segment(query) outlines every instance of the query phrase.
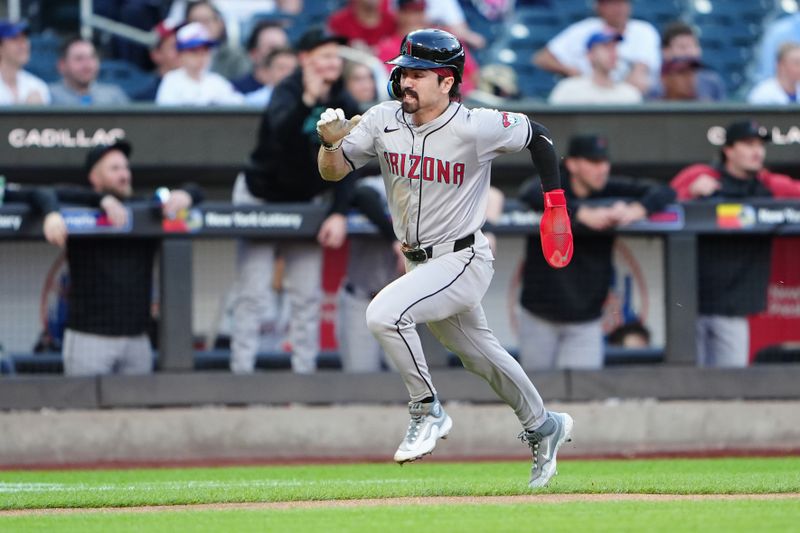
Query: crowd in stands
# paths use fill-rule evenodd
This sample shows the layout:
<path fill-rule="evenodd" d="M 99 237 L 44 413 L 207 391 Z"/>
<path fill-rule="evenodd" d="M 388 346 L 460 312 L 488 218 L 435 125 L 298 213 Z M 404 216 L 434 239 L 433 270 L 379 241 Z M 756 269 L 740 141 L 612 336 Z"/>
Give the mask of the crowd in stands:
<path fill-rule="evenodd" d="M 0 27 L 1 104 L 120 105 L 132 102 L 154 102 L 166 105 L 266 105 L 273 87 L 297 64 L 291 55 L 298 38 L 306 28 L 323 20 L 330 31 L 345 38 L 348 45 L 384 61 L 396 53 L 401 37 L 414 28 L 437 26 L 450 31 L 467 45 L 468 57 L 462 94 L 477 101 L 497 102 L 491 98 L 533 97 L 556 104 L 632 104 L 655 101 L 739 101 L 778 105 L 796 102 L 800 73 L 800 14 L 796 0 L 751 2 L 737 14 L 727 2 L 706 0 L 672 0 L 657 3 L 632 0 L 314 0 L 277 0 L 260 2 L 244 0 L 130 0 L 94 2 L 96 13 L 152 33 L 151 47 L 96 31 L 94 41 L 83 41 L 60 31 L 58 35 L 36 23 L 36 34 L 26 22 L 3 22 Z M 177 35 L 184 25 L 194 23 L 205 28 L 205 36 L 183 31 L 183 41 Z M 164 98 L 157 98 L 162 80 L 167 87 Z M 60 44 L 58 58 L 52 52 L 54 39 Z M 169 95 L 176 90 L 187 90 L 180 98 Z M 115 90 L 115 72 L 121 73 Z M 383 90 L 375 98 L 384 99 Z"/>
<path fill-rule="evenodd" d="M 733 99 L 758 104 L 795 104 L 800 83 L 800 15 L 765 9 L 755 22 L 748 57 L 738 65 L 744 81 L 733 87 L 731 73 L 719 71 L 719 42 L 705 39 L 701 14 L 714 16 L 715 0 L 710 13 L 698 11 L 699 2 L 665 2 L 683 8 L 651 13 L 658 24 L 634 17 L 644 3 L 627 0 L 564 1 L 550 0 L 484 1 L 430 0 L 275 0 L 271 2 L 215 1 L 130 2 L 95 2 L 98 12 L 153 32 L 149 50 L 126 41 L 63 36 L 48 83 L 25 68 L 32 61 L 31 28 L 26 22 L 0 21 L 0 105 L 110 106 L 146 102 L 167 106 L 251 105 L 263 110 L 261 127 L 247 168 L 238 177 L 232 191 L 234 205 L 317 201 L 327 194 L 335 196 L 315 242 L 243 242 L 240 250 L 231 364 L 232 372 L 253 372 L 258 344 L 259 315 L 278 261 L 287 266 L 292 315 L 293 370 L 314 372 L 321 298 L 318 284 L 322 247 L 339 248 L 346 238 L 346 213 L 355 206 L 369 216 L 383 210 L 382 185 L 367 181 L 332 187 L 320 181 L 315 159 L 320 142 L 312 126 L 325 106 L 341 107 L 352 117 L 363 107 L 386 97 L 383 82 L 388 71 L 375 66 L 397 55 L 407 32 L 436 25 L 457 35 L 468 48 L 460 93 L 477 101 L 532 96 L 560 105 L 638 105 L 645 102 L 718 102 Z M 679 173 L 669 186 L 642 185 L 610 176 L 610 140 L 601 135 L 574 132 L 565 157 L 562 180 L 576 225 L 597 233 L 636 222 L 674 201 L 707 198 L 800 197 L 800 186 L 789 177 L 768 172 L 764 165 L 769 134 L 753 121 L 730 124 L 717 166 L 695 165 Z M 573 264 L 565 270 L 551 270 L 542 260 L 535 234 L 529 238 L 520 302 L 520 360 L 525 368 L 600 368 L 603 364 L 603 337 L 600 314 L 611 277 L 612 233 L 577 235 Z M 711 366 L 746 366 L 746 316 L 764 309 L 770 240 L 760 240 L 754 253 L 732 255 L 729 243 L 719 236 L 702 240 L 700 279 L 699 363 Z M 151 352 L 144 336 L 144 319 L 132 329 L 112 323 L 120 308 L 99 314 L 109 323 L 86 323 L 87 307 L 104 308 L 94 300 L 98 265 L 137 258 L 139 282 L 116 285 L 147 316 L 155 246 L 150 241 L 133 250 L 124 242 L 114 249 L 85 240 L 67 247 L 81 305 L 73 305 L 65 358 L 68 374 L 114 372 L 120 362 L 105 360 L 77 361 L 75 353 L 130 350 L 135 372 L 150 372 Z M 57 201 L 75 201 L 104 210 L 114 225 L 123 225 L 121 203 L 132 196 L 128 143 L 92 148 L 86 158 L 90 190 L 78 196 L 64 190 L 46 198 L 29 191 L 19 197 L 47 214 L 44 231 L 49 241 L 62 247 L 67 239 L 55 209 Z M 340 297 L 365 309 L 371 296 L 398 272 L 397 245 L 388 227 L 374 254 L 384 268 L 344 282 Z M 103 79 L 103 61 L 122 61 L 147 74 L 136 86 L 121 86 Z M 203 195 L 189 184 L 163 203 L 165 214 L 198 203 Z M 544 92 L 535 92 L 525 85 L 531 68 L 559 76 Z M 532 47 L 515 46 L 513 61 L 507 53 L 516 36 L 541 30 L 551 34 Z M 524 188 L 519 200 L 537 211 L 543 208 L 540 183 Z M 368 362 L 343 355 L 346 370 L 378 369 L 380 349 Z M 339 51 L 344 43 L 373 61 L 342 61 Z M 124 337 L 125 346 L 111 347 L 97 335 Z M 742 264 L 722 277 L 720 259 Z M 550 302 L 538 297 L 545 289 L 562 293 Z M 547 27 L 533 26 L 526 14 L 539 14 Z M 357 285 L 370 274 L 380 278 L 374 286 Z M 615 198 L 613 205 L 597 206 L 592 200 Z M 764 286 L 752 292 L 754 271 Z M 312 25 L 320 15 L 326 17 L 326 25 Z M 357 335 L 349 344 L 363 346 Z"/>

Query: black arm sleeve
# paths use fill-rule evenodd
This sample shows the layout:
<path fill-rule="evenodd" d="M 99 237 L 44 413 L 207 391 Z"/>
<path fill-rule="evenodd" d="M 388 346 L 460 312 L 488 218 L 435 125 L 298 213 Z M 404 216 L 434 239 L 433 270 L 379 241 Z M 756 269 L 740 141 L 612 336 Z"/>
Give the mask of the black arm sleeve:
<path fill-rule="evenodd" d="M 357 177 L 354 172 L 351 172 L 341 180 L 333 184 L 333 200 L 330 211 L 332 213 L 336 213 L 346 215 L 349 210 L 353 194 L 353 190 Z"/>
<path fill-rule="evenodd" d="M 394 229 L 389 216 L 386 211 L 385 202 L 378 191 L 368 186 L 360 185 L 355 188 L 353 196 L 353 206 L 366 216 L 369 221 L 376 226 L 382 236 L 391 242 L 396 240 Z"/>
<path fill-rule="evenodd" d="M 544 126 L 539 123 L 534 121 L 530 121 L 532 131 L 531 140 L 528 146 L 532 156 L 532 160 L 539 174 L 544 192 L 561 188 L 561 183 L 559 171 L 559 159 L 553 144 L 550 132 Z"/>

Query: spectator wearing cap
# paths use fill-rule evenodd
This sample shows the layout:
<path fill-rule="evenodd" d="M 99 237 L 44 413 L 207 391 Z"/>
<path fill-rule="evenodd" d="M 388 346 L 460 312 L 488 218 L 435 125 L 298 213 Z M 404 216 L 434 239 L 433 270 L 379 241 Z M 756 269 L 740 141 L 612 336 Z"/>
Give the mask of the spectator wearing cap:
<path fill-rule="evenodd" d="M 634 104 L 642 102 L 642 95 L 636 87 L 624 81 L 614 81 L 612 73 L 616 66 L 618 56 L 617 51 L 618 43 L 624 39 L 621 34 L 613 32 L 596 32 L 590 36 L 586 43 L 586 54 L 592 69 L 591 74 L 571 77 L 562 79 L 552 90 L 547 102 L 553 104 Z"/>
<path fill-rule="evenodd" d="M 30 59 L 30 43 L 28 37 L 28 25 L 24 22 L 12 22 L 3 19 L 0 23 L 0 105 L 25 105 L 50 104 L 50 93 L 44 81 L 23 69 Z"/>
<path fill-rule="evenodd" d="M 247 48 L 249 57 L 252 64 L 252 71 L 232 82 L 237 91 L 245 95 L 261 89 L 267 84 L 260 79 L 258 70 L 267 68 L 267 59 L 274 50 L 285 50 L 289 48 L 289 41 L 286 32 L 279 23 L 272 21 L 262 21 L 255 26 L 248 39 Z"/>
<path fill-rule="evenodd" d="M 351 177 L 339 182 L 328 182 L 319 179 L 317 160 L 320 142 L 316 132 L 316 124 L 325 108 L 341 108 L 346 116 L 351 117 L 358 113 L 358 105 L 344 89 L 342 78 L 342 61 L 338 49 L 343 39 L 319 27 L 312 27 L 304 33 L 297 44 L 300 67 L 276 87 L 262 118 L 255 147 L 251 155 L 249 168 L 237 178 L 233 193 L 233 203 L 239 205 L 323 202 L 330 209 L 317 234 L 317 242 L 295 241 L 272 242 L 268 241 L 241 242 L 232 336 L 231 370 L 237 373 L 253 372 L 257 352 L 260 319 L 269 300 L 269 285 L 274 268 L 276 253 L 281 253 L 286 262 L 286 288 L 291 310 L 289 340 L 292 347 L 292 369 L 299 373 L 315 372 L 319 347 L 322 247 L 341 248 L 346 238 L 346 218 L 352 185 Z"/>
<path fill-rule="evenodd" d="M 566 179 L 562 180 L 569 209 L 574 213 L 574 256 L 569 265 L 562 269 L 551 269 L 541 256 L 539 237 L 532 234 L 528 237 L 520 297 L 519 356 L 520 364 L 527 369 L 581 368 L 596 369 L 603 366 L 604 356 L 601 318 L 603 303 L 607 298 L 613 275 L 612 252 L 615 236 L 608 231 L 646 218 L 650 214 L 661 210 L 676 197 L 670 188 L 610 176 L 609 146 L 607 138 L 597 135 L 580 134 L 570 139 L 567 157 L 564 162 Z M 545 208 L 541 185 L 538 179 L 523 186 L 520 200 L 540 213 Z"/>
<path fill-rule="evenodd" d="M 661 68 L 661 94 L 658 100 L 665 101 L 698 101 L 697 86 L 697 76 L 701 69 L 705 68 L 704 64 L 694 57 L 674 57 L 669 59 L 665 59 Z"/>
<path fill-rule="evenodd" d="M 393 66 L 385 63 L 397 56 L 403 40 L 406 35 L 413 31 L 433 26 L 427 17 L 425 0 L 398 0 L 397 23 L 396 31 L 382 39 L 377 46 L 375 54 L 384 65 L 387 72 L 391 71 Z M 460 92 L 466 98 L 476 87 L 479 81 L 479 67 L 469 50 L 465 47 L 465 63 Z"/>
<path fill-rule="evenodd" d="M 207 70 L 211 60 L 211 50 L 216 44 L 202 24 L 196 22 L 187 24 L 178 29 L 176 45 L 181 67 L 166 74 L 159 86 L 156 97 L 156 103 L 160 105 L 193 105 L 197 106 L 216 105 L 235 105 L 244 103 L 243 96 L 234 89 L 230 82 L 218 74 Z"/>
<path fill-rule="evenodd" d="M 133 238 L 115 239 L 73 235 L 67 239 L 67 259 L 70 275 L 69 309 L 63 347 L 64 369 L 66 375 L 76 376 L 117 373 L 128 374 L 144 374 L 152 371 L 152 353 L 147 333 L 151 320 L 151 302 L 154 259 L 160 240 L 153 238 Z M 57 190 L 59 201 L 100 208 L 105 216 L 99 220 L 117 227 L 126 227 L 131 221 L 126 203 L 133 202 L 148 202 L 148 197 L 134 197 L 129 160 L 131 145 L 123 140 L 113 144 L 95 146 L 87 153 L 85 167 L 91 189 L 63 188 Z M 187 187 L 171 191 L 167 198 L 161 198 L 160 212 L 170 218 L 202 200 L 202 194 L 197 188 Z"/>
<path fill-rule="evenodd" d="M 202 24 L 206 29 L 210 38 L 217 45 L 213 48 L 210 66 L 210 70 L 229 80 L 235 80 L 247 74 L 252 67 L 250 60 L 238 44 L 229 42 L 225 26 L 225 21 L 221 13 L 214 3 L 208 0 L 197 0 L 189 3 L 186 8 L 185 19 L 188 23 L 196 22 Z"/>
<path fill-rule="evenodd" d="M 348 4 L 331 15 L 328 20 L 328 27 L 332 33 L 344 37 L 348 45 L 361 48 L 372 49 L 386 36 L 394 34 L 396 30 L 396 20 L 388 0 L 349 0 Z"/>
<path fill-rule="evenodd" d="M 104 105 L 123 105 L 128 103 L 129 99 L 122 89 L 116 85 L 96 82 L 100 67 L 100 62 L 93 43 L 75 35 L 65 40 L 61 47 L 58 69 L 62 77 L 60 81 L 49 85 L 53 105 L 79 106 Z"/>
<path fill-rule="evenodd" d="M 748 96 L 748 102 L 752 104 L 768 104 L 781 105 L 798 103 L 798 92 L 800 92 L 800 42 L 787 42 L 780 47 L 776 59 L 777 66 L 775 76 L 762 81 L 753 88 Z"/>
<path fill-rule="evenodd" d="M 698 364 L 702 366 L 741 367 L 748 365 L 749 335 L 747 316 L 765 310 L 772 242 L 769 238 L 732 234 L 720 235 L 702 235 L 698 237 L 699 301 L 699 315 L 696 330 Z M 727 200 L 740 201 L 756 198 L 800 198 L 800 183 L 785 175 L 773 173 L 765 168 L 766 144 L 772 138 L 767 129 L 753 120 L 733 122 L 726 130 L 725 142 L 721 149 L 719 163 L 714 165 L 694 164 L 680 171 L 670 182 L 680 200 Z"/>
<path fill-rule="evenodd" d="M 179 25 L 168 19 L 165 19 L 157 24 L 152 31 L 156 38 L 155 43 L 149 51 L 149 57 L 155 67 L 154 73 L 155 77 L 151 84 L 138 93 L 134 95 L 134 100 L 141 101 L 154 102 L 157 94 L 158 88 L 163 78 L 167 73 L 180 68 L 180 57 L 177 50 L 176 31 Z"/>
<path fill-rule="evenodd" d="M 718 74 L 706 66 L 702 64 L 702 49 L 694 29 L 689 25 L 681 21 L 677 21 L 667 25 L 662 33 L 661 40 L 662 68 L 662 77 L 664 73 L 664 64 L 668 63 L 675 59 L 695 60 L 699 66 L 694 67 L 694 78 L 695 82 L 692 100 L 706 102 L 726 100 L 727 96 L 725 84 Z M 651 100 L 658 100 L 665 99 L 665 89 L 660 79 L 646 97 Z M 667 67 L 667 71 L 673 67 Z"/>
<path fill-rule="evenodd" d="M 592 68 L 585 53 L 585 46 L 591 36 L 598 32 L 617 32 L 625 37 L 618 48 L 619 60 L 612 77 L 617 81 L 625 80 L 635 86 L 642 94 L 646 94 L 656 81 L 660 70 L 659 36 L 655 28 L 648 22 L 631 18 L 631 0 L 595 0 L 596 17 L 590 17 L 574 23 L 559 33 L 534 55 L 534 63 L 542 69 L 565 76 L 585 75 L 591 73 Z"/>

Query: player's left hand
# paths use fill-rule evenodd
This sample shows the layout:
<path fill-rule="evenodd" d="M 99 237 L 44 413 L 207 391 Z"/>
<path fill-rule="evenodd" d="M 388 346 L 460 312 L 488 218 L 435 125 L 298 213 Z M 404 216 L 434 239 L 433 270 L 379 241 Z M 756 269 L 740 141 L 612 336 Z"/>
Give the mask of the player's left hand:
<path fill-rule="evenodd" d="M 324 220 L 317 235 L 317 241 L 324 247 L 339 249 L 344 243 L 347 236 L 347 220 L 344 215 L 337 213 L 333 213 Z"/>
<path fill-rule="evenodd" d="M 566 200 L 563 188 L 544 192 L 545 208 L 540 223 L 540 231 L 542 250 L 545 258 L 552 268 L 562 268 L 567 266 L 571 260 L 573 253 L 573 240 L 569 216 L 566 205 Z"/>
<path fill-rule="evenodd" d="M 320 139 L 324 144 L 335 146 L 339 144 L 344 137 L 358 124 L 361 119 L 361 115 L 356 115 L 349 120 L 346 119 L 343 110 L 339 108 L 335 109 L 329 108 L 322 113 L 317 125 L 317 132 Z"/>
<path fill-rule="evenodd" d="M 68 232 L 64 218 L 58 211 L 54 211 L 47 214 L 44 219 L 43 228 L 43 232 L 46 239 L 49 243 L 62 248 L 65 246 Z"/>

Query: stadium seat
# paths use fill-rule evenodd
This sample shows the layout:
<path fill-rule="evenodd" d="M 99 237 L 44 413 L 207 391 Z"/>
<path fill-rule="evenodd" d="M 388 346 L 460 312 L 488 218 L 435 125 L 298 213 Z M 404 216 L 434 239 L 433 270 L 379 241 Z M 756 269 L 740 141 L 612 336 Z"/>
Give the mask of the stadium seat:
<path fill-rule="evenodd" d="M 57 81 L 60 77 L 57 69 L 57 65 L 61 40 L 56 34 L 50 31 L 46 31 L 39 34 L 32 34 L 29 39 L 31 48 L 30 60 L 25 69 L 37 76 L 41 78 L 48 83 Z"/>
<path fill-rule="evenodd" d="M 553 28 L 553 33 L 555 34 L 568 24 L 558 11 L 550 8 L 545 8 L 532 7 L 524 9 L 520 8 L 515 12 L 515 21 L 530 27 L 538 26 L 549 27 Z"/>
<path fill-rule="evenodd" d="M 711 11 L 701 15 L 720 21 L 724 20 L 737 21 L 745 20 L 746 21 L 761 24 L 764 20 L 771 12 L 773 8 L 773 3 L 769 0 L 747 0 L 746 2 L 734 0 L 713 0 L 711 3 Z"/>
<path fill-rule="evenodd" d="M 546 99 L 558 80 L 556 76 L 550 73 L 537 68 L 532 65 L 524 64 L 526 65 L 519 64 L 515 67 L 518 77 L 518 84 L 521 94 L 527 97 Z"/>
<path fill-rule="evenodd" d="M 639 19 L 644 20 L 649 22 L 659 29 L 673 21 L 685 18 L 686 10 L 685 3 L 681 0 L 661 0 L 656 2 L 639 0 L 633 3 L 633 17 Z"/>
<path fill-rule="evenodd" d="M 594 15 L 592 7 L 592 3 L 585 0 L 559 0 L 554 2 L 552 8 L 558 14 L 561 19 L 563 27 L 580 20 Z"/>
<path fill-rule="evenodd" d="M 125 91 L 128 96 L 132 96 L 140 92 L 152 83 L 153 79 L 152 75 L 141 70 L 136 66 L 124 60 L 102 60 L 97 81 L 115 84 Z"/>

